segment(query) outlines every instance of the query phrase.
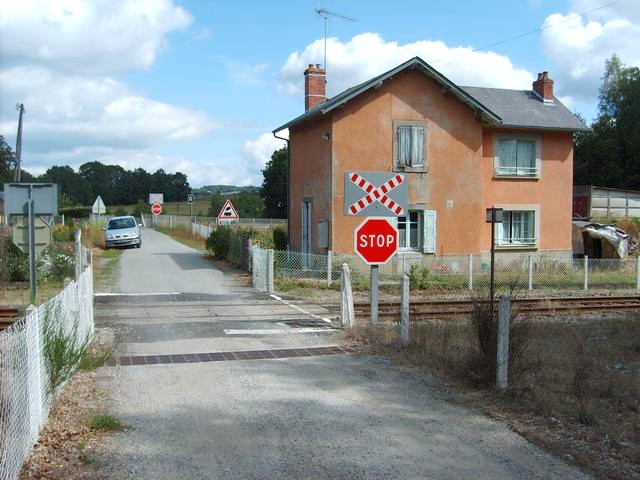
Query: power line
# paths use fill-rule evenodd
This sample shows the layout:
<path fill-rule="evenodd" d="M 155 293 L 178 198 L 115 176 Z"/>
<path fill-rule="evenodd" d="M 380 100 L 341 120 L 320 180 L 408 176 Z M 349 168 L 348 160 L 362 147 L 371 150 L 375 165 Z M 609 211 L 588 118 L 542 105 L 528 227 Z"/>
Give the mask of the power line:
<path fill-rule="evenodd" d="M 521 34 L 499 41 L 493 43 L 485 46 L 472 49 L 472 52 L 483 50 L 515 40 L 531 35 L 556 26 L 570 21 L 583 16 L 608 7 L 621 2 L 622 0 L 616 0 L 591 10 L 581 13 L 575 15 L 564 19 L 563 20 L 550 25 L 543 26 L 525 33 Z"/>
<path fill-rule="evenodd" d="M 481 51 L 515 40 L 537 33 L 581 17 L 616 4 L 620 3 L 625 0 L 616 0 L 600 6 L 591 10 L 580 13 L 564 19 L 558 22 L 549 25 L 543 26 L 533 30 L 502 40 L 477 48 L 471 49 L 469 53 L 473 53 Z M 446 61 L 448 62 L 467 54 L 467 52 L 465 52 L 446 59 L 447 60 L 441 59 L 428 63 L 435 64 L 442 63 Z"/>

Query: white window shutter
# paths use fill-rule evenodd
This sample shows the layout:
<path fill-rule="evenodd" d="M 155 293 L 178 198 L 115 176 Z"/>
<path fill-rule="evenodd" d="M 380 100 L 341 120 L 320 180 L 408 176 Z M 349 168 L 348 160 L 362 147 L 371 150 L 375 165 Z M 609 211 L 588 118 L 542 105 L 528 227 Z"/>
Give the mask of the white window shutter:
<path fill-rule="evenodd" d="M 425 210 L 423 220 L 423 237 L 424 241 L 423 246 L 423 253 L 436 253 L 436 211 L 432 210 Z"/>

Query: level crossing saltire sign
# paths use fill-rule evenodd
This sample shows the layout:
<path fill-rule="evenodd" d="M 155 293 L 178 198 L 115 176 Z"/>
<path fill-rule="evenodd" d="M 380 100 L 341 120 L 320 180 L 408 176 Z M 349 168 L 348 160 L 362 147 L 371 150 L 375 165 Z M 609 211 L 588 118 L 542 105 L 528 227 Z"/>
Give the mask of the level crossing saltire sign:
<path fill-rule="evenodd" d="M 238 221 L 239 217 L 237 212 L 228 198 L 219 213 L 217 217 L 220 223 L 234 223 Z"/>
<path fill-rule="evenodd" d="M 407 178 L 404 173 L 388 172 L 347 171 L 345 175 L 344 200 L 344 215 L 349 216 L 371 216 L 384 217 L 405 216 L 408 209 L 408 191 Z"/>
<path fill-rule="evenodd" d="M 163 203 L 163 197 L 164 197 L 163 193 L 149 193 L 148 203 L 151 205 L 156 204 L 156 203 L 162 205 Z"/>

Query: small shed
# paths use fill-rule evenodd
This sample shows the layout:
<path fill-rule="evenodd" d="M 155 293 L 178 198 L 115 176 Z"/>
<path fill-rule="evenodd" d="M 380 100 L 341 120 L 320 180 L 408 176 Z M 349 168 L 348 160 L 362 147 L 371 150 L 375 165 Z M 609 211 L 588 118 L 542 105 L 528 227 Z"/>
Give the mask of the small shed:
<path fill-rule="evenodd" d="M 573 221 L 572 234 L 572 247 L 574 257 L 581 257 L 586 255 L 592 258 L 624 258 L 628 256 L 629 250 L 629 242 L 630 236 L 622 230 L 614 226 L 584 221 Z"/>

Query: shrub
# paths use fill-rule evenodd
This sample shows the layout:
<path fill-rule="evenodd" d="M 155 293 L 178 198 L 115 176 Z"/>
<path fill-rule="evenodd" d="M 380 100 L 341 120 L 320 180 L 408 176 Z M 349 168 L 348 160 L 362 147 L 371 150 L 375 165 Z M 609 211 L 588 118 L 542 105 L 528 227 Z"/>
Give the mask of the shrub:
<path fill-rule="evenodd" d="M 78 206 L 76 207 L 70 207 L 60 208 L 58 212 L 62 215 L 65 215 L 65 217 L 76 218 L 89 218 L 92 211 L 92 206 Z"/>
<path fill-rule="evenodd" d="M 283 251 L 287 249 L 287 232 L 285 228 L 279 227 L 274 228 L 272 233 L 273 237 L 274 249 Z"/>
<path fill-rule="evenodd" d="M 231 231 L 229 227 L 225 226 L 219 226 L 210 234 L 205 243 L 206 249 L 211 252 L 217 257 L 223 259 L 227 257 L 229 250 Z"/>
<path fill-rule="evenodd" d="M 138 201 L 134 207 L 132 213 L 132 215 L 136 217 L 140 217 L 142 213 L 143 214 L 148 212 L 148 206 L 142 201 Z"/>
<path fill-rule="evenodd" d="M 115 216 L 124 216 L 128 214 L 124 207 L 120 206 L 115 210 Z"/>
<path fill-rule="evenodd" d="M 23 282 L 28 280 L 29 276 L 28 254 L 23 253 L 8 237 L 4 242 L 1 263 L 2 261 L 2 267 L 3 279 L 8 282 Z"/>
<path fill-rule="evenodd" d="M 49 391 L 52 392 L 70 378 L 79 368 L 84 359 L 88 354 L 89 337 L 81 339 L 78 334 L 78 324 L 76 319 L 72 326 L 67 330 L 60 321 L 60 306 L 46 308 L 43 321 L 43 352 L 49 378 Z"/>
<path fill-rule="evenodd" d="M 75 270 L 75 259 L 73 253 L 73 247 L 69 244 L 51 244 L 37 259 L 37 269 L 38 273 L 41 278 L 61 280 L 68 277 L 73 277 Z"/>
<path fill-rule="evenodd" d="M 57 225 L 52 229 L 53 237 L 54 242 L 67 242 L 74 241 L 75 237 L 75 226 L 72 218 L 71 221 L 64 225 Z"/>

